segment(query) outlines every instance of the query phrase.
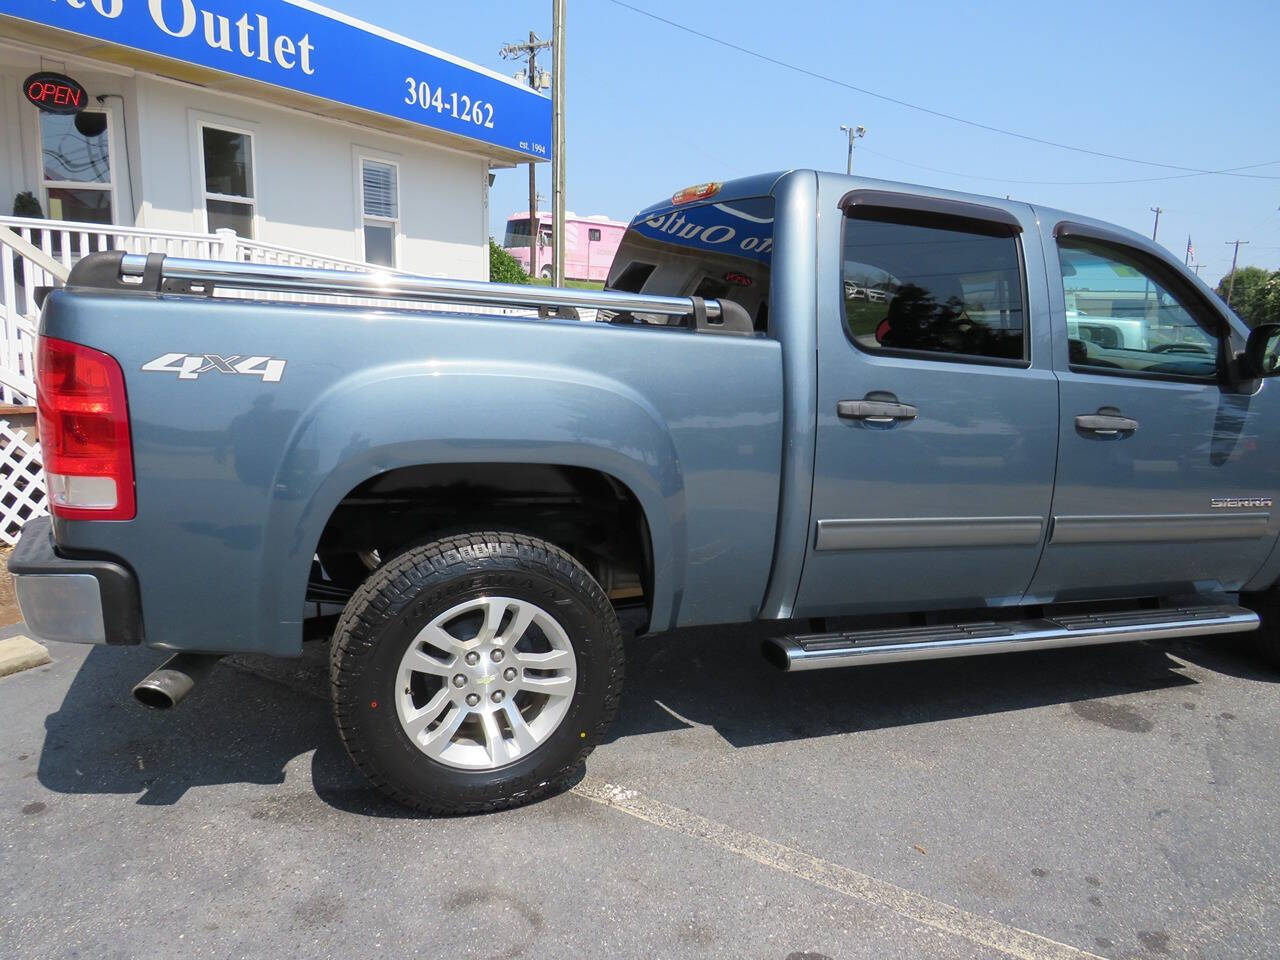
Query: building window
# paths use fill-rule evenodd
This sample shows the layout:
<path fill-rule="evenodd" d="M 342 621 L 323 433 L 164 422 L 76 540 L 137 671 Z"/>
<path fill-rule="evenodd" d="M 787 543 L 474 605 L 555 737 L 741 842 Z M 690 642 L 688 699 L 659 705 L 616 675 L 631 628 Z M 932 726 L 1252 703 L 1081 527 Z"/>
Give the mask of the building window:
<path fill-rule="evenodd" d="M 74 116 L 40 112 L 40 132 L 42 156 L 42 183 L 46 196 L 46 209 L 51 219 L 109 224 L 113 222 L 113 183 L 110 159 L 110 125 L 106 112 L 85 110 Z"/>
<path fill-rule="evenodd" d="M 399 235 L 398 190 L 398 170 L 394 163 L 361 158 L 361 176 L 363 244 L 364 259 L 366 263 L 393 268 L 397 266 L 397 243 Z"/>
<path fill-rule="evenodd" d="M 589 228 L 588 233 L 588 242 L 597 242 L 601 240 L 601 230 L 597 228 Z"/>
<path fill-rule="evenodd" d="M 212 126 L 201 126 L 201 138 L 204 184 L 204 199 L 208 232 L 228 227 L 242 238 L 252 239 L 255 214 L 252 136 L 248 133 L 217 128 Z"/>

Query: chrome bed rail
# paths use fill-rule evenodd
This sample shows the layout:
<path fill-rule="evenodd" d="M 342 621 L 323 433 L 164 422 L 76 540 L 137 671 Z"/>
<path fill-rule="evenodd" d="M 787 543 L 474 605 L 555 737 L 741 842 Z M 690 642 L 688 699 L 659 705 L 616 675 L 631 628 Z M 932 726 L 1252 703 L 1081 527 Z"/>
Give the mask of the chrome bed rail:
<path fill-rule="evenodd" d="M 111 254 L 99 255 L 118 258 L 119 287 L 139 286 L 163 291 L 211 294 L 216 288 L 401 300 L 540 309 L 597 309 L 672 317 L 697 316 L 714 320 L 725 314 L 719 301 L 690 297 L 676 297 L 458 280 L 394 273 L 331 270 L 284 265 L 189 259 L 165 255 Z M 74 274 L 68 284 L 77 285 Z"/>

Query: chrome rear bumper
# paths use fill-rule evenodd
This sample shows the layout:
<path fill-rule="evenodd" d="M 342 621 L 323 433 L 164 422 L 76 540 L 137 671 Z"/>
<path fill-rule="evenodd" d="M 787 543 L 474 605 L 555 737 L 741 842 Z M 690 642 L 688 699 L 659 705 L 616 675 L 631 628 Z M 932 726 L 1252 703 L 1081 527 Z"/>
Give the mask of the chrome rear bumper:
<path fill-rule="evenodd" d="M 53 542 L 51 521 L 46 517 L 28 522 L 9 562 L 9 568 L 14 580 L 16 596 L 29 632 L 41 640 L 98 644 L 138 644 L 144 639 L 138 587 L 134 573 L 118 561 L 106 558 L 69 558 L 58 555 Z"/>

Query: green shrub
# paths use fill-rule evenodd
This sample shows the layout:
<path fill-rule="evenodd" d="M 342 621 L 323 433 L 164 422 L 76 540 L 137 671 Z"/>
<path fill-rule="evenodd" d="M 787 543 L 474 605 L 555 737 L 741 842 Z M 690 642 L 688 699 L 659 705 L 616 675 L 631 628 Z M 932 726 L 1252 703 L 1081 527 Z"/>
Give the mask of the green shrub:
<path fill-rule="evenodd" d="M 43 218 L 43 213 L 38 199 L 28 190 L 17 194 L 14 199 L 13 210 L 13 216 L 32 218 Z"/>
<path fill-rule="evenodd" d="M 529 283 L 529 278 L 516 259 L 497 245 L 493 238 L 489 238 L 490 269 L 490 280 L 493 282 L 523 284 Z"/>

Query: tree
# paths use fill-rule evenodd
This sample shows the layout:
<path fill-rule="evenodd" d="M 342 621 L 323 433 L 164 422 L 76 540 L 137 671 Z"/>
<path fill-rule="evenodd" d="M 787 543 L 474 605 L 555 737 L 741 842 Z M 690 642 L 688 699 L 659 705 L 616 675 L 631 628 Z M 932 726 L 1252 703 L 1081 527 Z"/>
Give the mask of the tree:
<path fill-rule="evenodd" d="M 1230 274 L 1221 279 L 1216 289 L 1219 296 L 1226 300 L 1229 287 L 1231 291 L 1231 307 L 1251 328 L 1263 322 L 1280 322 L 1280 271 L 1270 271 L 1254 266 L 1246 266 L 1236 271 L 1233 285 Z"/>
<path fill-rule="evenodd" d="M 498 246 L 494 239 L 490 237 L 489 242 L 490 268 L 490 278 L 491 282 L 525 284 L 529 283 L 529 277 L 514 257 Z"/>

